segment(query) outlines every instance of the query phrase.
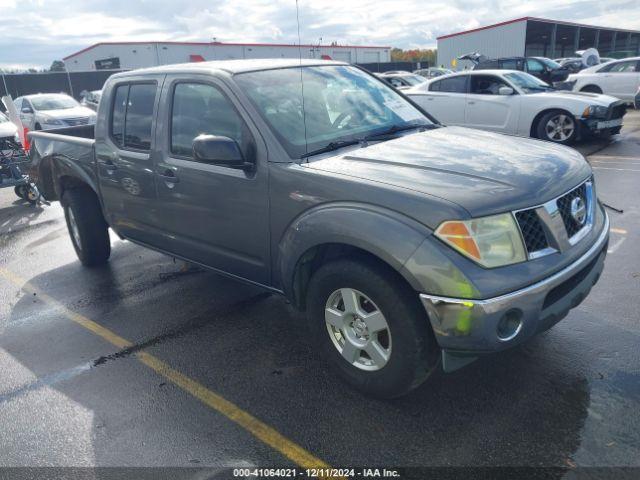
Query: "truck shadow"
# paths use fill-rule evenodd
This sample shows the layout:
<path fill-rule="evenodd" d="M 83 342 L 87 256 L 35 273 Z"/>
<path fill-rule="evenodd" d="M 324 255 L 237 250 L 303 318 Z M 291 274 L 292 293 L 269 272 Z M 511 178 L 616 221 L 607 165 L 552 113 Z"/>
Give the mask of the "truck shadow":
<path fill-rule="evenodd" d="M 332 465 L 393 466 L 540 466 L 568 468 L 577 449 L 590 401 L 590 388 L 580 356 L 580 344 L 563 337 L 561 346 L 553 330 L 533 340 L 528 345 L 483 359 L 453 374 L 435 374 L 430 381 L 408 396 L 392 401 L 379 401 L 363 396 L 338 380 L 314 351 L 314 340 L 307 335 L 304 318 L 279 297 L 200 270 L 187 270 L 163 256 L 126 243 L 119 243 L 107 268 L 88 270 L 75 261 L 27 280 L 59 302 L 133 342 L 133 348 L 116 349 L 54 312 L 30 295 L 23 295 L 12 308 L 0 340 L 0 348 L 38 378 L 48 378 L 87 360 L 86 344 L 102 346 L 88 357 L 88 366 L 75 380 L 54 381 L 47 385 L 92 413 L 94 421 L 90 435 L 95 464 L 152 464 L 154 458 L 164 464 L 193 466 L 189 458 L 175 456 L 173 450 L 158 458 L 133 439 L 147 436 L 149 429 L 178 437 L 208 431 L 213 437 L 228 420 L 210 412 L 201 413 L 196 424 L 184 421 L 182 409 L 203 410 L 198 402 L 190 397 L 166 411 L 174 395 L 185 396 L 172 386 L 168 394 L 166 381 L 133 360 L 139 350 L 149 351 L 173 367 L 246 410 Z M 207 464 L 213 454 L 217 464 L 235 461 L 203 444 L 197 460 Z M 114 436 L 126 431 L 121 449 L 141 449 L 131 457 L 114 454 Z M 21 393 L 20 388 L 0 394 L 0 404 L 23 394 L 37 395 L 38 387 Z M 235 428 L 223 434 L 232 436 L 231 442 L 246 442 L 247 433 Z M 150 426 L 148 408 L 165 411 L 159 424 Z M 111 375 L 101 374 L 111 368 L 116 370 Z"/>

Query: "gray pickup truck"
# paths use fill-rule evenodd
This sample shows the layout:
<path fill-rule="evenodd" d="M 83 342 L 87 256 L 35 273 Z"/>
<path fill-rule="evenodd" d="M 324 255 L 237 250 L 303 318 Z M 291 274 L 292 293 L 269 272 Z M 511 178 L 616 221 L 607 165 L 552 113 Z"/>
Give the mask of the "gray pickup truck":
<path fill-rule="evenodd" d="M 31 133 L 33 173 L 45 198 L 62 202 L 72 242 L 81 262 L 89 267 L 106 263 L 110 254 L 108 227 L 125 239 L 282 294 L 295 306 L 307 311 L 310 345 L 329 360 L 339 375 L 363 391 L 382 397 L 400 396 L 420 384 L 441 365 L 445 371 L 455 370 L 484 354 L 510 348 L 553 326 L 583 300 L 602 273 L 609 234 L 609 219 L 597 199 L 592 169 L 575 150 L 543 142 L 454 127 L 445 127 L 396 90 L 361 69 L 340 62 L 279 60 L 213 62 L 161 67 L 112 75 L 104 88 L 96 125 Z"/>

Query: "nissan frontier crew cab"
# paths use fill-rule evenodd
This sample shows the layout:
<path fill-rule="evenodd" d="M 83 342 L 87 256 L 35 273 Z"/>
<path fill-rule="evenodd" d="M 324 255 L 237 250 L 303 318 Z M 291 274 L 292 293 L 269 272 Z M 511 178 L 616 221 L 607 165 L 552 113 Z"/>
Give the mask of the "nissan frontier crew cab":
<path fill-rule="evenodd" d="M 307 313 L 310 345 L 333 365 L 336 373 L 363 391 L 382 397 L 401 396 L 422 383 L 434 369 L 454 370 L 485 354 L 510 348 L 553 326 L 584 299 L 603 271 L 610 222 L 597 197 L 592 169 L 580 154 L 564 146 L 458 127 L 445 127 L 389 85 L 357 67 L 339 62 L 277 59 L 212 62 L 161 67 L 116 74 L 106 83 L 94 125 L 31 133 L 33 172 L 46 199 L 62 201 L 71 240 L 81 262 L 88 267 L 104 264 L 110 256 L 109 228 L 125 239 L 281 294 Z"/>

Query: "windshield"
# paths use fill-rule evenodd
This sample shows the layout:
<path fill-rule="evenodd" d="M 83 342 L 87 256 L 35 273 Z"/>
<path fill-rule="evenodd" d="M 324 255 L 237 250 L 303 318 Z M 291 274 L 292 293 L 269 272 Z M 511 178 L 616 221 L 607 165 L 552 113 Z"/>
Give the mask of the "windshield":
<path fill-rule="evenodd" d="M 349 66 L 324 66 L 280 69 L 243 73 L 235 76 L 235 80 L 244 91 L 292 158 L 303 158 L 307 153 L 333 145 L 361 139 L 393 127 L 428 125 L 432 124 L 427 117 L 384 83 L 359 69 Z"/>
<path fill-rule="evenodd" d="M 524 91 L 525 94 L 538 93 L 553 90 L 553 88 L 543 81 L 527 73 L 521 72 L 506 73 L 504 77 Z"/>
<path fill-rule="evenodd" d="M 63 95 L 41 95 L 43 96 L 32 97 L 29 99 L 35 110 L 42 111 L 65 109 L 70 109 L 79 106 L 78 102 L 69 96 Z"/>
<path fill-rule="evenodd" d="M 412 85 L 418 85 L 426 81 L 424 78 L 417 75 L 405 75 L 407 76 L 402 76 L 402 78 Z"/>

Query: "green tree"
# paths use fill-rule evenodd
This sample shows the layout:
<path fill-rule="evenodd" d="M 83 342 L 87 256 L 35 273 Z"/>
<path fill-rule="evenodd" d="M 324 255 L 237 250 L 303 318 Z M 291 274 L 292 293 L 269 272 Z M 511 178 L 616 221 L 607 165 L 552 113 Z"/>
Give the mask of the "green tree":
<path fill-rule="evenodd" d="M 54 60 L 51 65 L 50 69 L 48 69 L 52 72 L 62 72 L 66 71 L 66 67 L 63 61 L 59 60 Z"/>

